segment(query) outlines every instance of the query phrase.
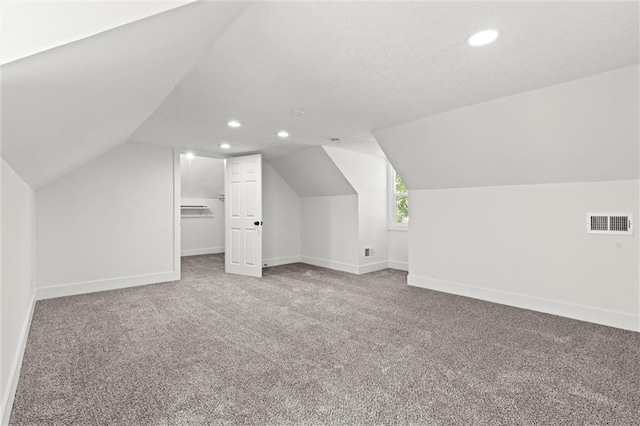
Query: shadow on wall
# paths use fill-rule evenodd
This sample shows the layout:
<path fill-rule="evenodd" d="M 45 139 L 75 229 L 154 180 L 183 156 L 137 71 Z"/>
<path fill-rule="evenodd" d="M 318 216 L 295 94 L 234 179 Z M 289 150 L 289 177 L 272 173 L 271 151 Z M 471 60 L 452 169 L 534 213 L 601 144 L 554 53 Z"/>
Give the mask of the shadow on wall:
<path fill-rule="evenodd" d="M 215 158 L 181 155 L 180 162 L 181 188 L 181 256 L 186 256 L 217 253 L 223 253 L 225 244 L 224 233 L 224 160 Z"/>

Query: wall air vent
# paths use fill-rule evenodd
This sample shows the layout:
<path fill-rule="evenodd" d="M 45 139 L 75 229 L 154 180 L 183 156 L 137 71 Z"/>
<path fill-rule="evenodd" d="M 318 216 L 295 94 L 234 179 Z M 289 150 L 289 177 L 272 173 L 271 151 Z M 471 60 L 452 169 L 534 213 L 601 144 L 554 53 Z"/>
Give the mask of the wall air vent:
<path fill-rule="evenodd" d="M 372 247 L 365 247 L 364 250 L 364 256 L 365 258 L 374 257 L 374 248 Z"/>
<path fill-rule="evenodd" d="M 633 235 L 632 220 L 632 215 L 629 213 L 587 213 L 586 222 L 586 229 L 587 233 L 596 234 L 627 235 Z"/>

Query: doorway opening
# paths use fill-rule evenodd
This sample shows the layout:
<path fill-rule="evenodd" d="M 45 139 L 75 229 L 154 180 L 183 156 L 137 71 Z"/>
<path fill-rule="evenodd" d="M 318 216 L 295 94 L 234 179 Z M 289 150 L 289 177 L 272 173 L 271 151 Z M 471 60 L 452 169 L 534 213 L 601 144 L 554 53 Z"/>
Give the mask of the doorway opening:
<path fill-rule="evenodd" d="M 180 247 L 180 253 L 181 257 L 197 255 L 223 253 L 225 252 L 225 192 L 224 159 L 213 158 L 180 154 Z"/>

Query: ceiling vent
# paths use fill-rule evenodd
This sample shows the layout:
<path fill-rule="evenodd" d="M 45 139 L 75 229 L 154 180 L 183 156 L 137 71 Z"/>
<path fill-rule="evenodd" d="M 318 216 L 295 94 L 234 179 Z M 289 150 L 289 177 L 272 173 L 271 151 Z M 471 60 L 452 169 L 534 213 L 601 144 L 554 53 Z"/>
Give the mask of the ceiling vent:
<path fill-rule="evenodd" d="M 587 233 L 596 234 L 627 235 L 633 235 L 632 220 L 632 215 L 627 213 L 587 213 L 586 222 L 586 229 Z"/>

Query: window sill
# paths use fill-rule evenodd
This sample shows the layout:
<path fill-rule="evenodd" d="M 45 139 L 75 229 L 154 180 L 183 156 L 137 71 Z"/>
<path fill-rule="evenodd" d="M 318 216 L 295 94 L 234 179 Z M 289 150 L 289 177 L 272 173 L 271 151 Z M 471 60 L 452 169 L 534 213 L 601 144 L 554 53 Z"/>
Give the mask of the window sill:
<path fill-rule="evenodd" d="M 388 227 L 388 231 L 402 231 L 407 232 L 409 228 L 408 229 L 408 224 L 389 224 Z"/>

